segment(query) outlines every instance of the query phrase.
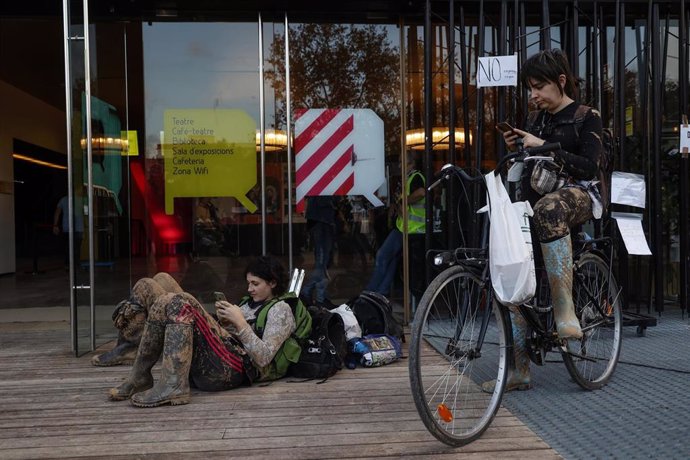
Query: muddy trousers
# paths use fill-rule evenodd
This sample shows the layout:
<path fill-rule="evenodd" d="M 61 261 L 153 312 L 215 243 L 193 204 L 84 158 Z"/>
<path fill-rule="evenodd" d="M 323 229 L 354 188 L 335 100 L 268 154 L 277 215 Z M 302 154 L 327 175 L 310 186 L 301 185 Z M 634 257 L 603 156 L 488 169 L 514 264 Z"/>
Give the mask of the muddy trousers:
<path fill-rule="evenodd" d="M 168 293 L 159 297 L 150 309 L 138 354 L 129 376 L 121 386 L 110 390 L 111 399 L 116 400 L 131 398 L 134 405 L 142 407 L 152 407 L 164 404 L 185 404 L 189 401 L 190 383 L 202 390 L 215 391 L 233 388 L 245 382 L 251 363 L 243 349 L 217 321 L 188 293 L 174 294 Z M 161 380 L 152 387 L 151 369 L 162 353 L 163 357 L 162 374 Z"/>
<path fill-rule="evenodd" d="M 114 326 L 118 329 L 118 338 L 115 347 L 107 352 L 93 357 L 91 363 L 96 366 L 111 366 L 123 364 L 131 364 L 136 356 L 138 346 L 141 340 L 148 311 L 159 297 L 167 293 L 183 293 L 178 283 L 168 273 L 158 273 L 152 278 L 142 278 L 133 287 L 131 296 L 117 305 L 112 317 Z"/>
<path fill-rule="evenodd" d="M 578 187 L 565 187 L 542 197 L 534 207 L 534 221 L 539 241 L 545 267 L 548 277 L 555 320 L 559 337 L 566 339 L 578 338 L 582 336 L 579 322 L 575 314 L 572 293 L 573 272 L 572 259 L 572 245 L 570 231 L 572 227 L 583 223 L 592 218 L 592 201 L 586 190 Z"/>

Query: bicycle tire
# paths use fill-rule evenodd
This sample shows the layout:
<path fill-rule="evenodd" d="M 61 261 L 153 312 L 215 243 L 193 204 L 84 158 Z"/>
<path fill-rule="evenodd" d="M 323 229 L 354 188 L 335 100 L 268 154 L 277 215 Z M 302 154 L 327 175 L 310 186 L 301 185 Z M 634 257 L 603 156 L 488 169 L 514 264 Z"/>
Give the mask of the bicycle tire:
<path fill-rule="evenodd" d="M 430 284 L 421 299 L 413 321 L 409 358 L 409 368 L 412 393 L 417 410 L 424 424 L 431 434 L 444 443 L 451 446 L 462 446 L 478 438 L 490 425 L 500 405 L 507 378 L 509 357 L 510 329 L 507 311 L 495 301 L 491 301 L 491 308 L 487 308 L 487 300 L 493 299 L 491 287 L 460 266 L 453 266 L 440 273 Z M 485 337 L 480 350 L 476 353 L 477 340 L 480 336 L 481 323 L 489 313 Z M 481 387 L 482 383 L 496 378 L 496 383 L 492 393 L 484 393 Z"/>
<path fill-rule="evenodd" d="M 620 293 L 616 282 L 609 269 L 609 265 L 599 256 L 591 253 L 583 255 L 576 263 L 573 278 L 573 298 L 576 314 L 580 321 L 584 336 L 579 340 L 569 340 L 566 351 L 561 352 L 568 371 L 577 384 L 588 391 L 598 389 L 607 384 L 613 374 L 619 358 L 622 338 L 622 317 Z M 595 299 L 599 306 L 594 306 Z"/>

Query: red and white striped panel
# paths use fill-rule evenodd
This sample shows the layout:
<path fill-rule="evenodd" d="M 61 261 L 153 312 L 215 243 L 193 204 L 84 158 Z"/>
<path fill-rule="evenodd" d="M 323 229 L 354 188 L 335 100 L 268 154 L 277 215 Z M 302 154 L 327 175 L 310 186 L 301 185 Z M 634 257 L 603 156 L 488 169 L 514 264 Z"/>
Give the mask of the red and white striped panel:
<path fill-rule="evenodd" d="M 376 195 L 377 189 L 385 183 L 384 146 L 384 122 L 370 109 L 309 109 L 296 112 L 295 127 L 295 153 L 297 200 L 297 212 L 303 211 L 306 196 L 329 195 L 363 195 L 375 206 L 384 205 Z"/>
<path fill-rule="evenodd" d="M 295 156 L 297 209 L 300 213 L 304 208 L 304 200 L 305 196 L 326 195 L 347 195 L 353 188 L 355 179 L 353 158 L 354 152 L 353 138 L 354 134 L 354 112 L 349 109 L 310 109 L 296 112 L 295 129 Z"/>

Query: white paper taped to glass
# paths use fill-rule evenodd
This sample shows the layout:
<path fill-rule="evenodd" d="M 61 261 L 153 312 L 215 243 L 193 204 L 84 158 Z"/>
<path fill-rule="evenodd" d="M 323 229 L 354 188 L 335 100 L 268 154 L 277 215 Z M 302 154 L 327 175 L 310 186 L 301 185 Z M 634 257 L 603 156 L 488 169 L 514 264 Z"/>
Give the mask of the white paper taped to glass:
<path fill-rule="evenodd" d="M 632 213 L 612 212 L 611 217 L 616 219 L 617 226 L 626 248 L 629 255 L 652 255 L 651 251 L 648 246 L 642 226 L 642 214 Z"/>
<path fill-rule="evenodd" d="M 646 198 L 646 190 L 645 179 L 643 175 L 616 171 L 612 171 L 611 202 L 613 203 L 633 206 L 641 208 L 645 208 Z"/>

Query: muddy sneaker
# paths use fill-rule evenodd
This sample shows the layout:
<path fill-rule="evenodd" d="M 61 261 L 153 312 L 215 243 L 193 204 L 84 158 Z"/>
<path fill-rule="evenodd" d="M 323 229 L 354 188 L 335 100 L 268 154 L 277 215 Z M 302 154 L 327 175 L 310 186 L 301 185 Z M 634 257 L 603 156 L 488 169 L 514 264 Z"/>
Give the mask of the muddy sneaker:
<path fill-rule="evenodd" d="M 529 377 L 525 379 L 515 379 L 511 376 L 506 384 L 505 391 L 507 392 L 516 390 L 519 391 L 523 391 L 528 390 L 532 388 Z M 496 380 L 492 380 L 482 383 L 481 388 L 483 392 L 488 393 L 493 393 L 496 385 Z"/>

